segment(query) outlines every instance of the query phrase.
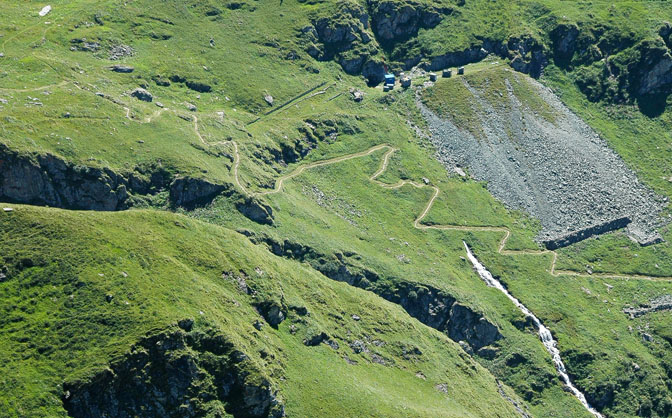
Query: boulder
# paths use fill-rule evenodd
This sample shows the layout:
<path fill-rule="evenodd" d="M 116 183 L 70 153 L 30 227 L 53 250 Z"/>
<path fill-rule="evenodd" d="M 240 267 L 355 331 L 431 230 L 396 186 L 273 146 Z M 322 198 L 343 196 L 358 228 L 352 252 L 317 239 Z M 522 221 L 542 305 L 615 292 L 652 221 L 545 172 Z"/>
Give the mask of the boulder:
<path fill-rule="evenodd" d="M 260 314 L 261 314 L 268 324 L 275 328 L 283 321 L 284 321 L 287 315 L 287 310 L 279 303 L 275 301 L 264 301 L 256 306 Z"/>
<path fill-rule="evenodd" d="M 266 224 L 273 224 L 273 215 L 272 208 L 256 198 L 248 197 L 236 203 L 236 207 L 243 215 L 257 223 Z"/>
<path fill-rule="evenodd" d="M 153 96 L 150 92 L 143 88 L 138 87 L 140 88 L 137 88 L 131 92 L 131 96 L 134 97 L 139 100 L 147 102 L 152 102 L 153 100 Z"/>
<path fill-rule="evenodd" d="M 177 207 L 193 208 L 205 205 L 211 202 L 217 196 L 223 193 L 231 195 L 233 191 L 232 185 L 228 184 L 215 184 L 203 179 L 188 177 L 181 177 L 176 179 L 171 183 L 169 196 L 171 204 Z"/>
<path fill-rule="evenodd" d="M 110 67 L 111 71 L 119 73 L 131 73 L 134 71 L 134 67 L 121 65 L 114 65 Z"/>

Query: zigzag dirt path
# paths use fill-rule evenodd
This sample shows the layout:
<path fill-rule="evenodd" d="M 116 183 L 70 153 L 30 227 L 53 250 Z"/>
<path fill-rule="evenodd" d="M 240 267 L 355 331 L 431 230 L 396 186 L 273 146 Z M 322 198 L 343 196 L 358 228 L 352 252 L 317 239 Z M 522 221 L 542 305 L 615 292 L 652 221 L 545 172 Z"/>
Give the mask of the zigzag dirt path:
<path fill-rule="evenodd" d="M 449 231 L 476 232 L 490 232 L 504 234 L 499 244 L 497 252 L 502 255 L 512 256 L 521 255 L 533 255 L 542 256 L 551 254 L 552 258 L 550 266 L 547 270 L 552 276 L 568 276 L 592 278 L 635 279 L 654 281 L 672 281 L 672 277 L 666 276 L 651 276 L 634 274 L 604 273 L 596 273 L 590 274 L 576 271 L 556 269 L 558 254 L 553 250 L 505 250 L 506 244 L 511 234 L 510 230 L 506 227 L 488 226 L 434 225 L 422 224 L 422 220 L 427 216 L 440 192 L 439 188 L 430 184 L 423 184 L 408 180 L 401 180 L 393 184 L 385 183 L 377 180 L 387 169 L 391 157 L 398 149 L 388 144 L 380 144 L 360 152 L 305 164 L 278 178 L 273 189 L 260 192 L 250 191 L 241 181 L 239 176 L 240 156 L 238 144 L 232 140 L 213 142 L 206 141 L 201 134 L 199 128 L 199 120 L 196 115 L 192 115 L 193 129 L 196 136 L 204 146 L 231 145 L 233 149 L 234 159 L 232 169 L 235 185 L 245 194 L 251 197 L 265 196 L 281 192 L 285 182 L 301 174 L 308 169 L 334 164 L 353 159 L 370 155 L 380 150 L 387 149 L 382 158 L 380 167 L 368 180 L 386 189 L 397 189 L 407 185 L 420 189 L 427 188 L 433 190 L 432 195 L 419 216 L 414 220 L 413 225 L 416 229 L 425 230 L 431 229 Z M 125 117 L 139 123 L 149 123 L 154 118 L 159 116 L 165 111 L 178 112 L 168 109 L 161 109 L 140 121 L 131 118 L 129 108 L 124 105 Z"/>
<path fill-rule="evenodd" d="M 422 220 L 427 216 L 440 192 L 439 188 L 430 184 L 423 184 L 408 180 L 401 180 L 397 183 L 391 184 L 381 182 L 376 179 L 385 172 L 389 164 L 390 157 L 398 149 L 386 144 L 377 145 L 365 151 L 325 160 L 309 163 L 301 166 L 289 173 L 277 179 L 274 188 L 268 191 L 252 193 L 247 190 L 240 182 L 237 171 L 240 158 L 237 147 L 234 141 L 227 141 L 234 144 L 235 152 L 234 175 L 236 185 L 247 194 L 253 196 L 260 196 L 278 193 L 282 190 L 284 182 L 299 175 L 308 169 L 329 165 L 369 155 L 379 150 L 388 149 L 382 159 L 380 167 L 368 180 L 386 189 L 397 189 L 407 185 L 420 189 L 425 188 L 433 189 L 433 193 L 420 215 L 415 219 L 413 226 L 418 229 L 425 230 L 433 229 L 437 230 L 471 232 L 491 232 L 504 234 L 497 249 L 499 254 L 508 256 L 523 255 L 552 255 L 552 260 L 548 272 L 555 277 L 564 276 L 622 279 L 635 279 L 655 281 L 672 281 L 672 277 L 659 277 L 633 274 L 625 275 L 621 274 L 599 273 L 590 274 L 574 271 L 556 269 L 557 252 L 549 250 L 506 250 L 505 246 L 511 234 L 510 230 L 504 227 L 484 226 L 436 225 L 422 224 Z"/>

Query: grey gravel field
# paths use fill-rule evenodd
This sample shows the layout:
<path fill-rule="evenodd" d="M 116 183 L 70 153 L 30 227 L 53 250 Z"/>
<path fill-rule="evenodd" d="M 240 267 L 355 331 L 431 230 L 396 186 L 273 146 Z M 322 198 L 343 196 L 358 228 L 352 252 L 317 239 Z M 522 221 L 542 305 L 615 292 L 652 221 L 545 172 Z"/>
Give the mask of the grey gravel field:
<path fill-rule="evenodd" d="M 477 137 L 463 127 L 457 126 L 452 121 L 438 116 L 418 100 L 418 106 L 429 124 L 432 141 L 437 149 L 437 157 L 451 172 L 460 167 L 468 169 L 469 174 L 477 180 L 486 181 L 489 191 L 509 207 L 526 211 L 541 222 L 542 228 L 537 240 L 543 242 L 573 235 L 580 237 L 576 241 L 609 230 L 598 226 L 622 218 L 631 221 L 625 230 L 629 237 L 644 245 L 663 240 L 657 230 L 661 223 L 659 215 L 666 202 L 638 180 L 636 175 L 599 135 L 567 108 L 551 90 L 533 79 L 511 72 L 506 82 L 507 91 L 500 92 L 503 100 L 509 100 L 508 106 L 495 108 L 484 98 L 484 93 L 469 85 L 466 78 L 459 79 L 472 95 L 483 134 Z M 550 107 L 555 116 L 551 122 L 519 101 L 514 94 L 509 80 L 529 83 Z"/>

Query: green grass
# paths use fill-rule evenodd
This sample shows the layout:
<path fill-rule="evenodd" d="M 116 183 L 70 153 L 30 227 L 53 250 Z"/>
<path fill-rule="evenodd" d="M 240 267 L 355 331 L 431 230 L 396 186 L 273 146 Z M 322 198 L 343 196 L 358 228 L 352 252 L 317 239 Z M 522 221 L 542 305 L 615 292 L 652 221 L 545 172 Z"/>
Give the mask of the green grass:
<path fill-rule="evenodd" d="M 183 215 L 157 211 L 134 211 L 116 214 L 72 212 L 17 206 L 15 213 L 0 216 L 0 261 L 13 269 L 10 280 L 0 283 L 0 383 L 0 404 L 9 416 L 62 416 L 60 386 L 63 381 L 97 372 L 153 328 L 163 328 L 187 316 L 218 328 L 250 354 L 279 389 L 290 416 L 509 416 L 514 411 L 498 394 L 493 374 L 525 398 L 534 416 L 579 416 L 586 411 L 561 387 L 547 353 L 532 330 L 515 328 L 522 316 L 499 291 L 485 287 L 464 259 L 463 238 L 472 244 L 483 261 L 555 334 L 569 370 L 581 388 L 620 386 L 607 412 L 614 416 L 632 415 L 648 401 L 664 409 L 669 400 L 669 312 L 629 320 L 620 310 L 670 292 L 668 283 L 553 277 L 546 272 L 551 256 L 499 256 L 500 233 L 421 230 L 412 227 L 431 194 L 408 186 L 389 191 L 368 180 L 378 168 L 383 153 L 311 170 L 286 183 L 283 193 L 264 197 L 275 213 L 275 226 L 262 226 L 242 216 L 227 198 Z M 231 145 L 204 145 L 197 136 L 185 103 L 196 104 L 200 133 L 207 143 L 235 140 L 241 152 L 240 178 L 249 190 L 271 188 L 277 178 L 305 163 L 355 153 L 386 142 L 397 149 L 381 182 L 427 179 L 441 191 L 425 223 L 507 227 L 513 232 L 506 249 L 534 249 L 539 222 L 507 209 L 487 192 L 485 185 L 451 175 L 433 157 L 434 149 L 407 126 L 407 119 L 423 128 L 412 91 L 367 89 L 362 79 L 345 75 L 336 63 L 311 60 L 297 39 L 298 30 L 335 7 L 335 2 L 247 1 L 235 11 L 215 1 L 58 1 L 45 19 L 36 17 L 42 3 L 13 1 L 3 5 L 0 34 L 0 97 L 0 141 L 15 150 L 53 153 L 76 164 L 108 167 L 120 172 L 150 172 L 160 166 L 173 175 L 192 175 L 220 183 L 233 181 Z M 385 51 L 390 62 L 422 52 L 426 58 L 528 33 L 549 45 L 548 32 L 557 21 L 577 22 L 592 30 L 605 24 L 607 36 L 634 39 L 653 36 L 662 19 L 672 18 L 665 2 L 599 1 L 467 2 L 437 26 Z M 361 265 L 380 274 L 384 280 L 404 280 L 444 290 L 497 324 L 504 336 L 496 359 L 474 361 L 447 337 L 413 320 L 400 308 L 368 292 L 331 281 L 305 265 L 275 257 L 231 230 L 242 228 L 307 245 L 324 254 L 355 252 Z M 672 197 L 670 111 L 651 119 L 632 106 L 589 103 L 574 84 L 581 72 L 550 67 L 542 81 L 551 86 L 568 106 L 605 137 L 643 181 L 663 196 Z M 423 96 L 428 106 L 475 135 L 480 135 L 479 106 L 463 82 L 480 92 L 483 101 L 496 108 L 510 106 L 502 95 L 508 81 L 520 101 L 552 122 L 555 117 L 524 75 L 504 71 L 501 59 L 468 65 L 467 76 L 441 80 Z M 640 249 L 617 232 L 561 250 L 557 268 L 583 271 L 588 263 L 593 271 L 672 275 L 668 243 Z M 240 294 L 221 272 L 245 270 L 263 297 L 308 307 L 311 317 L 305 324 L 291 317 L 276 330 L 266 327 L 259 333 L 251 325 L 259 316 L 250 305 L 257 300 Z M 284 145 L 307 141 L 307 121 L 333 121 L 339 128 L 336 136 L 320 138 L 315 148 L 299 161 L 287 164 L 276 158 Z M 366 336 L 387 342 L 379 353 L 395 362 L 387 368 L 351 353 L 346 341 Z M 339 340 L 340 348 L 304 347 L 301 336 L 321 329 Z M 165 87 L 154 82 L 175 75 L 212 86 L 211 93 L 199 93 L 176 81 Z M 143 85 L 169 110 L 157 116 L 158 106 L 131 98 L 128 92 Z M 325 93 L 301 99 L 268 116 L 264 113 L 326 81 Z M 117 62 L 106 59 L 110 45 L 130 44 L 136 53 Z M 70 51 L 75 37 L 101 44 L 99 52 Z M 403 349 L 414 345 L 424 353 L 418 361 L 403 358 Z M 114 64 L 132 65 L 133 74 L 116 74 L 106 68 Z M 366 92 L 361 104 L 349 99 L 351 86 Z M 269 365 L 258 357 L 262 348 L 280 360 Z M 647 325 L 657 340 L 649 345 L 640 338 Z M 506 364 L 515 353 L 528 360 L 515 368 Z M 274 96 L 274 107 L 265 104 L 264 94 Z M 447 396 L 434 388 L 448 382 Z M 357 359 L 357 366 L 346 364 L 344 355 Z M 362 317 L 360 323 L 348 320 L 354 312 Z M 300 327 L 296 335 L 289 333 L 290 324 Z M 286 59 L 294 51 L 300 59 Z"/>
<path fill-rule="evenodd" d="M 62 381 L 89 375 L 105 367 L 109 358 L 123 353 L 149 330 L 162 328 L 183 318 L 195 318 L 198 323 L 216 327 L 260 365 L 280 391 L 289 415 L 350 416 L 514 416 L 511 405 L 499 396 L 494 378 L 445 336 L 412 320 L 398 307 L 368 293 L 328 279 L 296 263 L 275 257 L 252 245 L 244 237 L 226 229 L 165 212 L 139 211 L 106 214 L 15 206 L 15 213 L 1 217 L 3 263 L 9 267 L 10 279 L 0 284 L 2 314 L 0 346 L 3 414 L 10 416 L 63 416 L 59 389 Z M 305 306 L 311 314 L 306 321 L 292 315 L 276 331 L 266 325 L 260 333 L 251 326 L 258 315 L 250 305 L 256 301 L 279 298 L 289 305 Z M 353 354 L 347 342 L 367 338 L 382 340 L 383 345 L 371 349 L 393 362 L 385 367 L 371 362 L 366 354 Z M 301 343 L 304 327 L 314 327 L 328 333 L 341 346 L 337 351 L 327 346 L 307 347 Z M 240 293 L 232 282 L 222 278 L 222 271 L 244 271 L 257 294 L 252 296 Z M 262 360 L 257 353 L 263 349 L 278 359 L 275 363 Z M 407 360 L 401 354 L 415 346 L 422 354 Z M 448 382 L 448 394 L 437 391 L 434 386 Z M 358 365 L 348 365 L 342 357 L 350 356 Z M 294 336 L 290 331 L 291 323 L 300 329 Z M 362 317 L 358 322 L 349 318 L 355 312 Z M 421 371 L 427 380 L 414 376 Z M 112 302 L 106 302 L 106 295 L 113 295 Z"/>

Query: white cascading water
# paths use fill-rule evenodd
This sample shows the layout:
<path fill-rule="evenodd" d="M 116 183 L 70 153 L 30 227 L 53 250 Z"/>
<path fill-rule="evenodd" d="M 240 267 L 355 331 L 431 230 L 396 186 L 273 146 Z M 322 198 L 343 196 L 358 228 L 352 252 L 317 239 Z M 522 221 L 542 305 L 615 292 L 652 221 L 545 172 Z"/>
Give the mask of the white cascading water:
<path fill-rule="evenodd" d="M 466 242 L 463 241 L 469 259 L 478 274 L 488 286 L 498 289 L 508 297 L 524 314 L 532 319 L 538 331 L 541 341 L 551 355 L 558 373 L 565 384 L 569 388 L 572 393 L 590 413 L 599 418 L 604 417 L 588 403 L 583 393 L 576 388 L 571 381 L 567 373 L 559 351 L 556 346 L 556 342 L 553 338 L 549 329 L 545 327 L 537 317 L 517 299 L 511 295 L 505 287 L 497 280 L 492 275 L 479 261 L 473 254 Z"/>

